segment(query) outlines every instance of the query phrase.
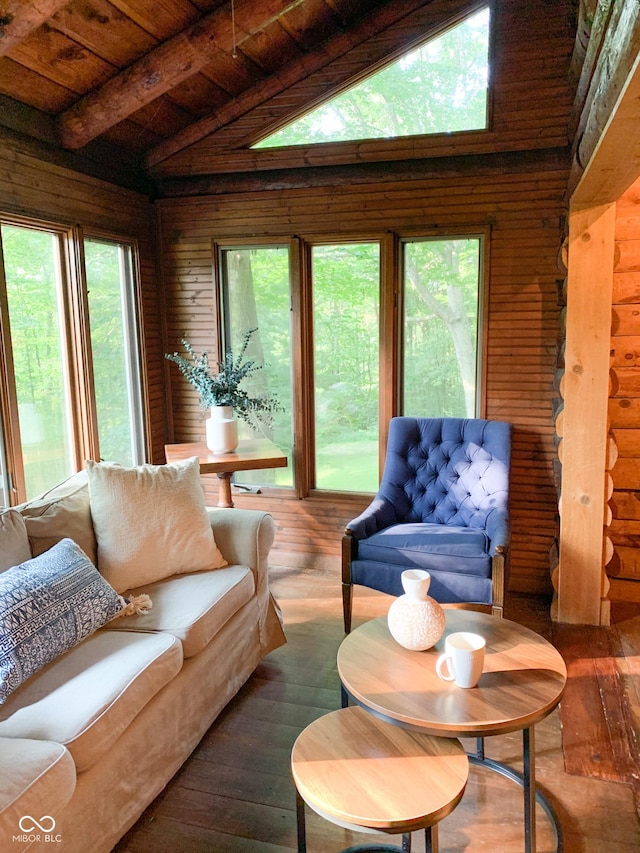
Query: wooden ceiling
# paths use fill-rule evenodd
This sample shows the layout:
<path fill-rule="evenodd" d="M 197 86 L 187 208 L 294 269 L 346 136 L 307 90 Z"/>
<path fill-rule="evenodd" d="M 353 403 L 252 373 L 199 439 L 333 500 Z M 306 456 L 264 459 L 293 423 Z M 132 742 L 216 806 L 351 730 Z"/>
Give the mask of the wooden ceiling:
<path fill-rule="evenodd" d="M 417 27 L 421 38 L 481 4 L 463 0 L 233 0 L 5 0 L 0 0 L 0 128 L 38 139 L 57 151 L 77 152 L 88 159 L 115 158 L 142 166 L 149 173 L 207 136 L 219 152 L 242 149 L 375 65 L 415 43 Z"/>

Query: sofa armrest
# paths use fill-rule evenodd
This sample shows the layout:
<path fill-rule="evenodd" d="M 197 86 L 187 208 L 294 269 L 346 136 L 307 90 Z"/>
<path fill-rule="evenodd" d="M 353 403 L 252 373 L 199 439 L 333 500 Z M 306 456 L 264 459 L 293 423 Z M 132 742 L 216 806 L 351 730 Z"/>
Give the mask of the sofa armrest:
<path fill-rule="evenodd" d="M 229 563 L 249 566 L 258 580 L 258 575 L 267 571 L 268 556 L 275 536 L 275 525 L 272 518 L 268 513 L 256 510 L 232 509 L 207 509 L 212 526 L 216 543 L 225 558 Z"/>
<path fill-rule="evenodd" d="M 282 619 L 278 606 L 269 589 L 268 558 L 275 534 L 275 524 L 271 515 L 265 512 L 254 510 L 215 508 L 207 508 L 217 546 L 230 565 L 238 564 L 249 567 L 253 573 L 259 612 L 259 629 L 262 648 L 265 653 L 286 642 L 282 626 Z"/>

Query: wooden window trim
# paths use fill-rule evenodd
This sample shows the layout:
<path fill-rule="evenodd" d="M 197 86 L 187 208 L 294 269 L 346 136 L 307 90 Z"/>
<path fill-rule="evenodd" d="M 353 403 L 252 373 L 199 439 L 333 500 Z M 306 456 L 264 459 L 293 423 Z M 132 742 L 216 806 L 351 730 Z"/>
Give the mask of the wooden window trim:
<path fill-rule="evenodd" d="M 136 356 L 140 373 L 140 391 L 142 397 L 146 456 L 150 443 L 147 380 L 142 354 L 144 346 L 141 306 L 139 251 L 137 241 L 122 235 L 95 229 L 85 230 L 80 225 L 0 212 L 0 224 L 54 234 L 57 239 L 62 289 L 60 308 L 62 326 L 64 330 L 64 363 L 71 401 L 71 421 L 73 464 L 77 471 L 81 470 L 86 458 L 99 459 L 99 445 L 89 321 L 88 292 L 84 259 L 84 240 L 93 238 L 123 245 L 130 249 L 139 347 Z M 27 499 L 23 464 L 8 304 L 4 257 L 0 234 L 0 331 L 2 335 L 2 354 L 0 374 L 0 410 L 10 502 L 12 506 Z"/>
<path fill-rule="evenodd" d="M 486 405 L 486 355 L 488 343 L 486 320 L 489 303 L 488 287 L 491 228 L 471 224 L 467 227 L 399 229 L 385 232 L 360 231 L 334 235 L 309 233 L 287 237 L 238 237 L 212 241 L 213 284 L 215 297 L 217 353 L 219 358 L 223 350 L 223 316 L 220 257 L 222 250 L 235 247 L 248 249 L 272 246 L 288 246 L 290 255 L 292 361 L 293 405 L 294 444 L 292 457 L 294 489 L 265 486 L 271 496 L 301 499 L 309 498 L 336 501 L 351 501 L 359 496 L 370 497 L 370 492 L 335 491 L 315 488 L 315 432 L 313 336 L 312 251 L 315 246 L 340 245 L 352 243 L 378 243 L 380 250 L 380 333 L 379 470 L 382 475 L 385 459 L 389 419 L 402 411 L 401 347 L 402 343 L 402 242 L 414 239 L 452 239 L 475 238 L 480 240 L 477 348 L 477 417 L 484 417 Z"/>

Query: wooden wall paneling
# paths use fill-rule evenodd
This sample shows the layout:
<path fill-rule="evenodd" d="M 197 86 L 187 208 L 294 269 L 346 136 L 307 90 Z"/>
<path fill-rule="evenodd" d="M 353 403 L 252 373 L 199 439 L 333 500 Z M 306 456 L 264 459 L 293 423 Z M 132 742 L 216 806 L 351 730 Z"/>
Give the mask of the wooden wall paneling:
<path fill-rule="evenodd" d="M 174 335 L 182 330 L 199 333 L 201 341 L 215 339 L 214 318 L 205 289 L 212 284 L 207 256 L 211 239 L 278 237 L 309 234 L 338 236 L 364 233 L 442 228 L 460 231 L 491 227 L 491 251 L 487 280 L 486 416 L 514 423 L 512 506 L 513 538 L 510 586 L 513 590 L 550 593 L 549 549 L 556 536 L 557 506 L 553 469 L 555 454 L 552 406 L 558 319 L 556 262 L 566 169 L 548 165 L 523 174 L 506 170 L 481 181 L 470 176 L 346 186 L 304 188 L 292 191 L 242 193 L 160 201 L 164 279 L 167 292 L 167 324 Z M 237 495 L 237 505 L 264 508 L 273 513 L 277 527 L 275 547 L 278 554 L 296 554 L 298 560 L 339 560 L 342 527 L 366 506 L 371 497 L 313 494 L 301 501 L 291 494 L 264 489 L 262 495 Z M 204 424 L 195 399 L 189 396 L 183 379 L 175 373 L 172 378 L 174 440 L 191 441 L 203 438 Z M 216 484 L 204 485 L 212 502 Z M 197 324 L 194 302 L 201 307 Z M 330 514 L 319 511 L 330 503 Z"/>
<path fill-rule="evenodd" d="M 150 461 L 158 462 L 164 459 L 165 427 L 165 410 L 162 362 L 161 325 L 159 312 L 157 268 L 154 245 L 153 212 L 148 198 L 137 193 L 38 159 L 21 144 L 0 139 L 0 211 L 49 220 L 70 226 L 78 223 L 89 233 L 93 230 L 111 233 L 137 241 L 139 254 L 140 290 L 144 369 L 148 395 L 147 409 L 148 417 L 147 429 Z"/>
<path fill-rule="evenodd" d="M 615 205 L 602 205 L 594 208 L 571 209 L 569 224 L 569 269 L 567 293 L 567 327 L 565 357 L 563 455 L 559 573 L 558 584 L 558 620 L 570 623 L 601 624 L 607 617 L 606 606 L 603 610 L 605 578 L 603 569 L 605 504 L 605 478 L 609 421 L 607 409 L 611 295 L 612 291 L 615 217 Z"/>

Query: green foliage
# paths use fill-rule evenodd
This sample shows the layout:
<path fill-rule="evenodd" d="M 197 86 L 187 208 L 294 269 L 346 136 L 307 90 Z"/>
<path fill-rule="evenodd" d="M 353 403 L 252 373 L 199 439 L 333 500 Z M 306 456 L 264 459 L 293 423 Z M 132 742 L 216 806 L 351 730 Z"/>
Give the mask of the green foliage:
<path fill-rule="evenodd" d="M 218 363 L 218 373 L 212 373 L 207 352 L 197 354 L 189 343 L 183 339 L 182 343 L 190 358 L 185 358 L 177 353 L 166 354 L 165 358 L 177 364 L 180 371 L 190 384 L 197 390 L 202 408 L 209 408 L 215 406 L 231 406 L 238 417 L 249 424 L 261 423 L 267 425 L 271 422 L 274 413 L 282 407 L 274 395 L 251 396 L 240 386 L 249 376 L 263 369 L 264 365 L 251 360 L 244 360 L 251 337 L 258 329 L 254 327 L 245 333 L 239 355 L 235 358 L 231 349 L 227 351 L 222 361 Z"/>
<path fill-rule="evenodd" d="M 90 239 L 85 239 L 85 264 L 87 281 L 94 382 L 101 458 L 127 465 L 134 464 L 132 448 L 132 417 L 126 378 L 129 368 L 128 360 L 136 355 L 128 350 L 123 313 L 123 285 L 121 268 L 127 248 L 112 242 Z"/>
<path fill-rule="evenodd" d="M 486 128 L 487 114 L 488 45 L 489 37 L 489 10 L 485 8 L 381 70 L 371 75 L 257 144 L 255 148 L 363 139 L 388 138 Z"/>
<path fill-rule="evenodd" d="M 475 413 L 479 262 L 480 241 L 476 238 L 428 239 L 405 243 L 403 256 L 404 278 L 404 372 L 404 414 L 418 416 L 473 417 Z"/>

